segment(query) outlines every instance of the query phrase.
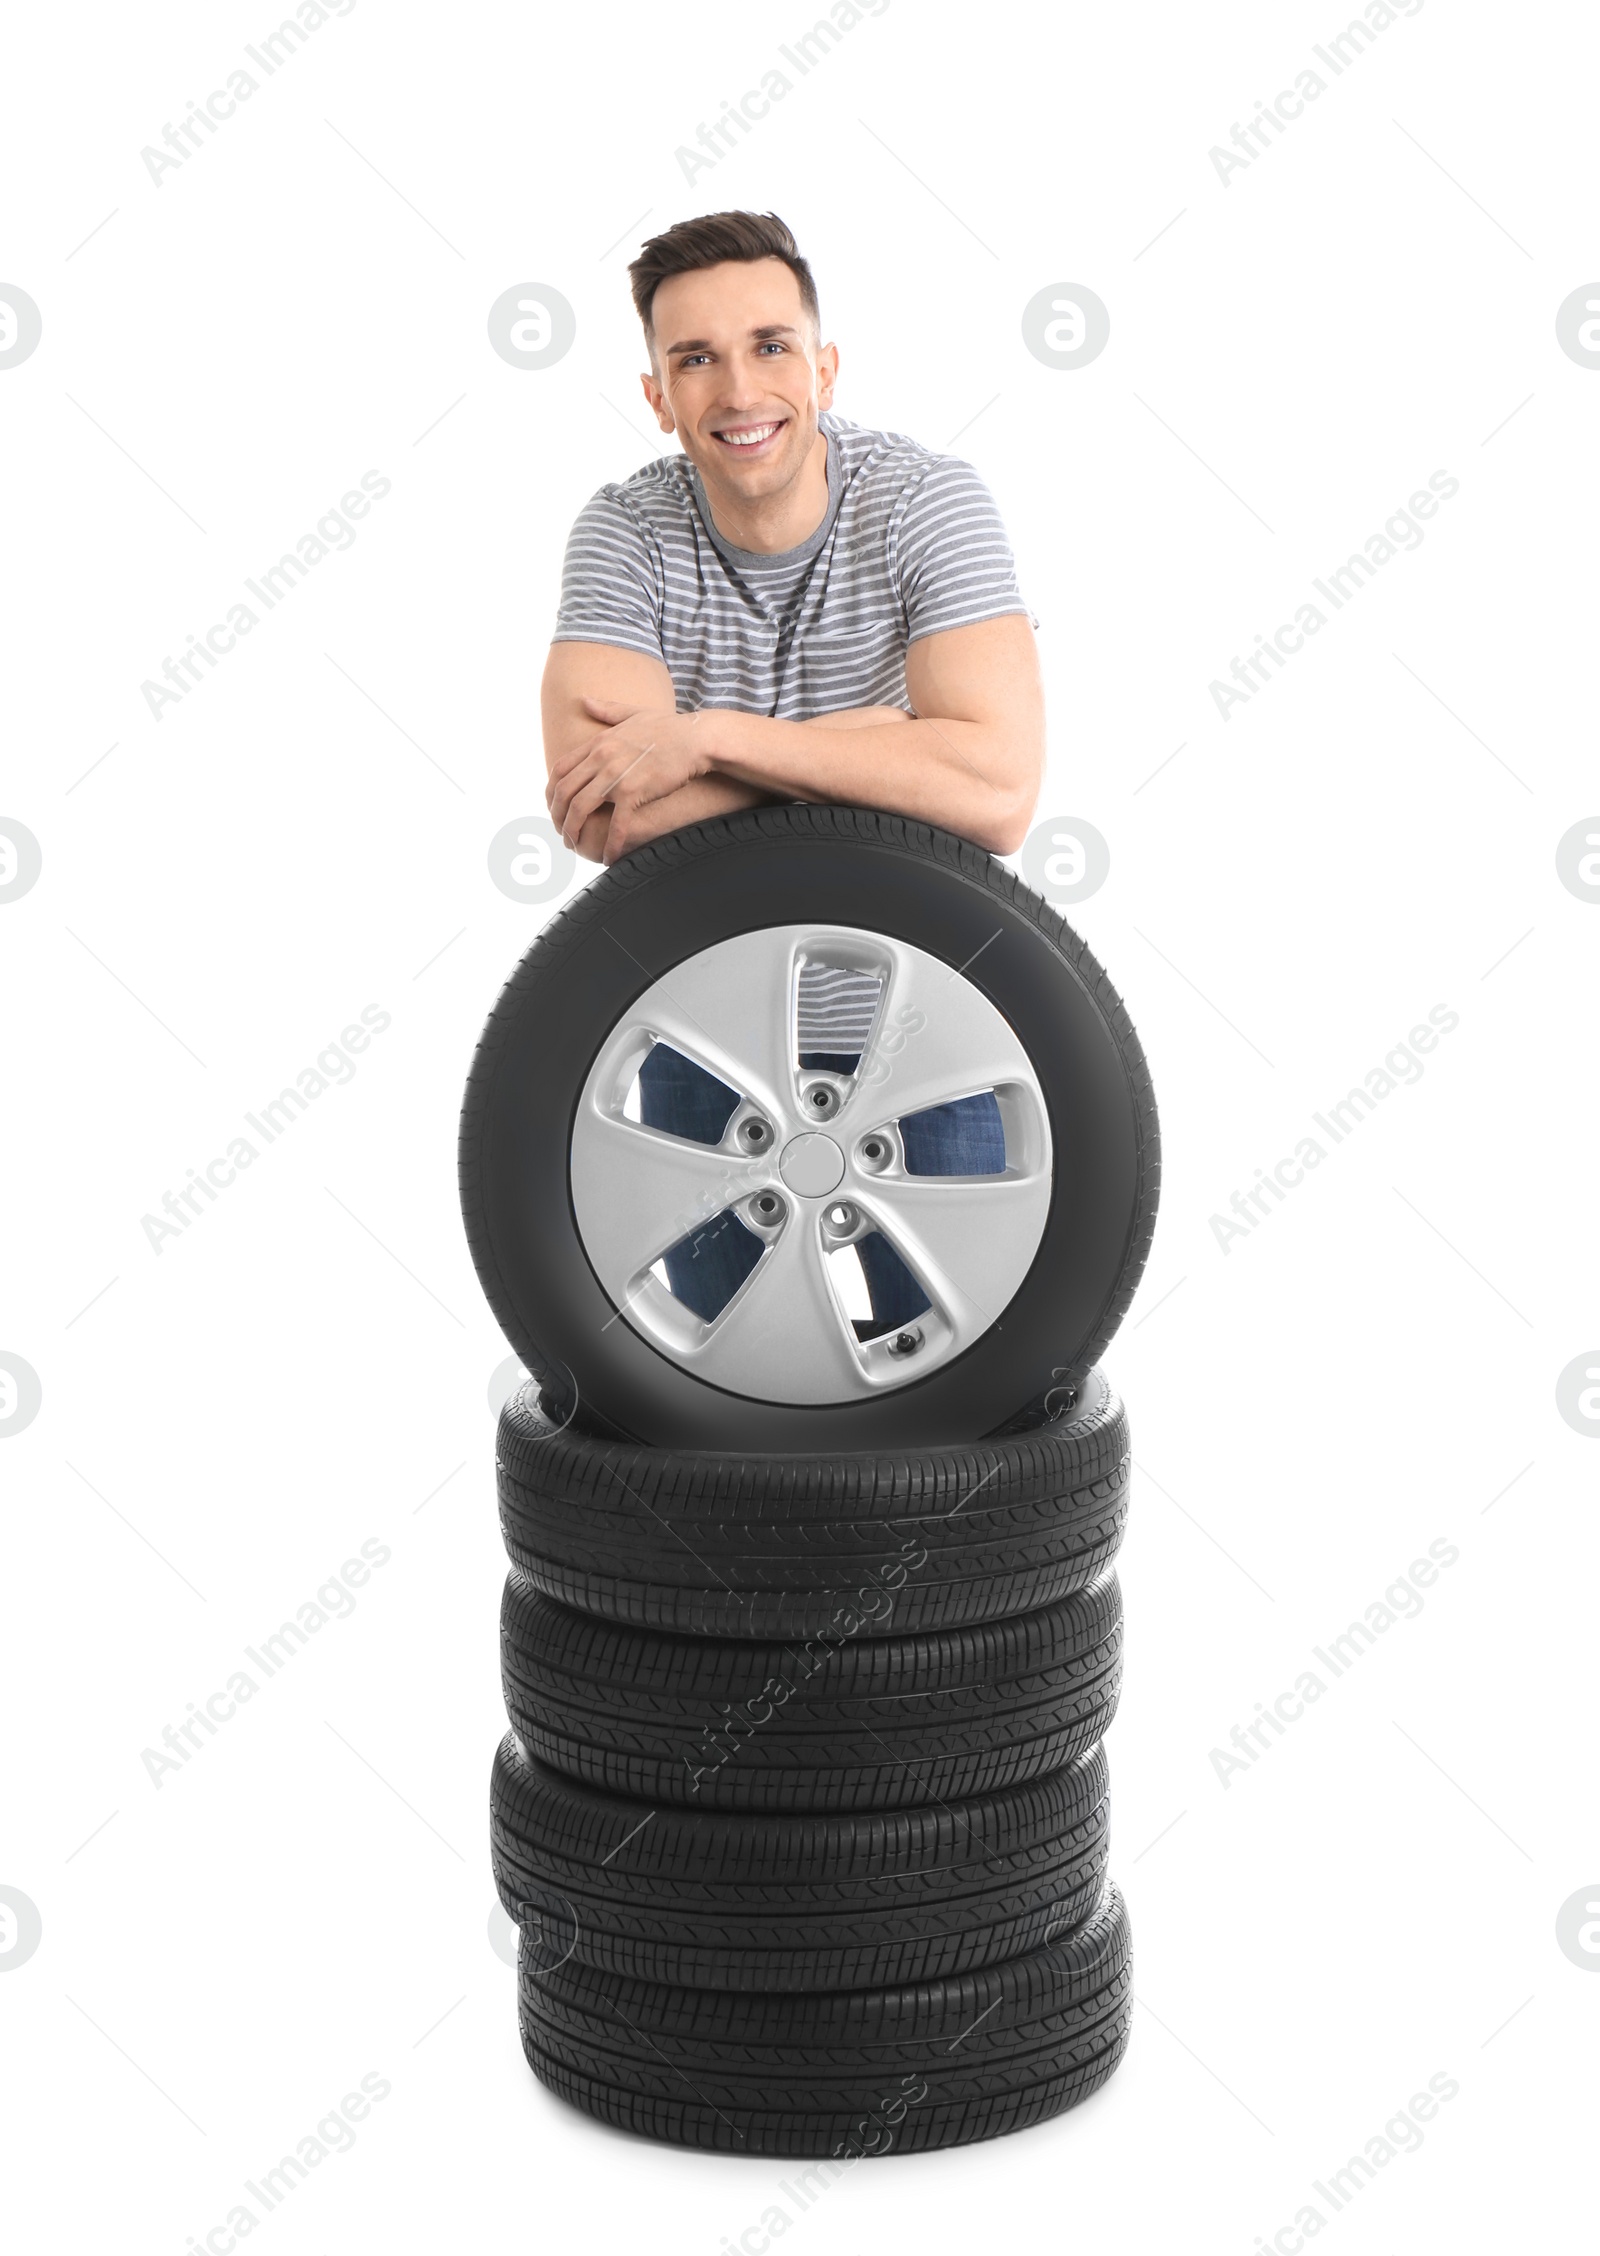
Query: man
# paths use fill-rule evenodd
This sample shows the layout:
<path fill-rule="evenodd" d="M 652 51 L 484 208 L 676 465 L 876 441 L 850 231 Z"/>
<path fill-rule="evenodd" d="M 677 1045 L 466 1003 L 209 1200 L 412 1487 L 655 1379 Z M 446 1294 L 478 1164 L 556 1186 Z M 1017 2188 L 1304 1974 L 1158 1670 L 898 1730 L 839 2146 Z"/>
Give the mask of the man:
<path fill-rule="evenodd" d="M 776 216 L 731 212 L 681 222 L 646 243 L 628 270 L 651 361 L 642 388 L 658 422 L 683 448 L 597 493 L 578 515 L 567 549 L 560 611 L 541 689 L 550 814 L 579 854 L 608 862 L 689 823 L 775 801 L 835 802 L 890 811 L 939 825 L 1002 854 L 1021 846 L 1038 793 L 1044 750 L 1042 687 L 1031 622 L 993 497 L 971 466 L 896 434 L 867 430 L 831 413 L 840 354 L 822 341 L 815 280 L 790 231 Z M 906 1165 L 918 1172 L 990 1173 L 1005 1165 L 998 1105 L 982 1094 L 901 1123 Z M 659 1045 L 639 1076 L 645 1123 L 714 1143 L 727 1119 L 722 1083 Z M 709 1321 L 759 1257 L 760 1243 L 729 1214 L 666 1262 L 675 1293 Z M 886 1241 L 870 1237 L 859 1248 L 873 1303 L 872 1332 L 910 1320 L 928 1301 Z M 853 1071 L 862 1042 L 848 993 L 814 1001 L 810 1059 L 822 1071 Z"/>

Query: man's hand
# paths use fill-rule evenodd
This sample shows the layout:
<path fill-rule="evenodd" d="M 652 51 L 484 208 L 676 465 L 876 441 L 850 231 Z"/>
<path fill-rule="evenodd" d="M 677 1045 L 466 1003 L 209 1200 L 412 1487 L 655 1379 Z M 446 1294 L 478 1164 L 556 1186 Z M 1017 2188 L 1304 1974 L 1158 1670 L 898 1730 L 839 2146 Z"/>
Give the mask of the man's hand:
<path fill-rule="evenodd" d="M 620 723 L 651 713 L 678 720 L 670 673 L 660 660 L 609 645 L 553 644 L 544 671 L 541 704 L 547 764 L 551 772 L 569 768 Z M 727 776 L 703 774 L 660 797 L 634 803 L 620 812 L 604 801 L 579 824 L 572 821 L 569 801 L 566 835 L 574 850 L 588 860 L 609 863 L 671 831 L 768 802 L 770 792 Z"/>
<path fill-rule="evenodd" d="M 700 716 L 657 707 L 630 707 L 626 702 L 583 695 L 579 701 L 583 714 L 600 728 L 585 741 L 551 761 L 546 797 L 551 815 L 569 845 L 576 840 L 589 818 L 607 803 L 613 810 L 607 845 L 607 860 L 643 840 L 630 832 L 630 817 L 710 773 L 710 754 L 696 738 L 695 725 Z M 619 827 L 628 844 L 618 845 Z"/>
<path fill-rule="evenodd" d="M 575 846 L 579 853 L 608 865 L 627 854 L 677 830 L 717 817 L 773 802 L 770 795 L 732 779 L 713 775 L 699 778 L 664 796 L 629 810 L 625 817 L 606 806 L 589 818 Z"/>

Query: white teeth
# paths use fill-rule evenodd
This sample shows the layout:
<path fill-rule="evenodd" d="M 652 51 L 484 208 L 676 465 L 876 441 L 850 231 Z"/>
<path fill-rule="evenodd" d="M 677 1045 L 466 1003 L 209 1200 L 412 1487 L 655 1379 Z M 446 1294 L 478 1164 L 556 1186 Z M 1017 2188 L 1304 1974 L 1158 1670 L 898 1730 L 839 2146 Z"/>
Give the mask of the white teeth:
<path fill-rule="evenodd" d="M 740 432 L 726 431 L 718 433 L 719 438 L 728 443 L 741 446 L 761 443 L 777 429 L 778 425 L 774 424 Z"/>

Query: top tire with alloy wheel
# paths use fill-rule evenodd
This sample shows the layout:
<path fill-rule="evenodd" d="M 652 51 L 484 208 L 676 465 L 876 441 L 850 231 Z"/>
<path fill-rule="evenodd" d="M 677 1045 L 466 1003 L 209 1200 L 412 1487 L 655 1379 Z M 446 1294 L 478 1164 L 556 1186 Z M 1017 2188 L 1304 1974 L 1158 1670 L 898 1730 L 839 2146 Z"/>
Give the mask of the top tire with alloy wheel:
<path fill-rule="evenodd" d="M 958 1443 L 1044 1421 L 1098 1357 L 1130 1302 L 1153 1232 L 1159 1166 L 1156 1109 L 1141 1048 L 1111 983 L 1062 919 L 993 858 L 946 832 L 869 811 L 790 804 L 674 833 L 613 866 L 543 930 L 495 1005 L 470 1071 L 461 1131 L 461 1181 L 467 1236 L 490 1305 L 551 1406 L 598 1431 L 666 1446 L 782 1452 Z"/>

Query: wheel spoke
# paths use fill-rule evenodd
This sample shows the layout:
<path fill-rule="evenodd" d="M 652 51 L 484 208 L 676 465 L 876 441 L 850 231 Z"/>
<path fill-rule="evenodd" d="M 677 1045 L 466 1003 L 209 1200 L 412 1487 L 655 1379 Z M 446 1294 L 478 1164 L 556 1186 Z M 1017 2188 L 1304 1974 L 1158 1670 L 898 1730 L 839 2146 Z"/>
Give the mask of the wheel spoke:
<path fill-rule="evenodd" d="M 1015 1246 L 1038 1238 L 1050 1205 L 1050 1183 L 1046 1173 L 1024 1175 L 896 1177 L 859 1190 L 858 1203 L 921 1281 L 930 1298 L 963 1337 L 994 1322 L 1013 1295 L 1018 1281 Z"/>
<path fill-rule="evenodd" d="M 778 926 L 745 934 L 704 951 L 668 974 L 649 994 L 647 1014 L 640 1023 L 771 1114 L 785 1110 L 793 1101 L 795 1069 L 793 1022 L 797 929 Z"/>
<path fill-rule="evenodd" d="M 897 946 L 872 1037 L 860 1063 L 844 1114 L 852 1131 L 860 1131 L 1010 1081 L 1034 1082 L 1024 1049 L 998 1010 L 966 978 L 921 952 Z"/>
<path fill-rule="evenodd" d="M 641 1270 L 694 1229 L 710 1221 L 753 1186 L 756 1163 L 723 1150 L 668 1135 L 591 1107 L 584 1136 L 574 1138 L 572 1162 L 573 1191 L 585 1214 L 585 1241 L 598 1273 L 615 1298 L 621 1296 Z"/>
<path fill-rule="evenodd" d="M 782 1373 L 786 1400 L 822 1402 L 849 1399 L 862 1391 L 862 1364 L 851 1329 L 827 1277 L 816 1208 L 798 1205 L 747 1281 L 693 1352 L 694 1367 L 710 1382 L 741 1394 L 759 1396 L 769 1391 L 775 1373 Z"/>

